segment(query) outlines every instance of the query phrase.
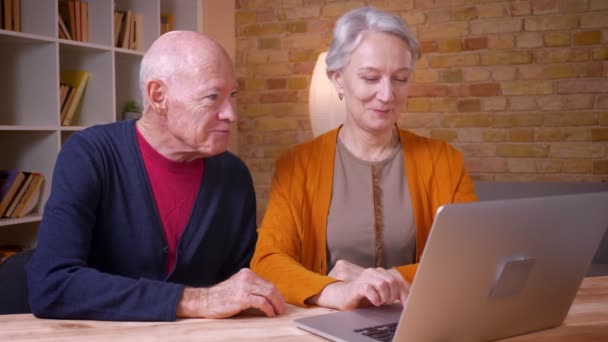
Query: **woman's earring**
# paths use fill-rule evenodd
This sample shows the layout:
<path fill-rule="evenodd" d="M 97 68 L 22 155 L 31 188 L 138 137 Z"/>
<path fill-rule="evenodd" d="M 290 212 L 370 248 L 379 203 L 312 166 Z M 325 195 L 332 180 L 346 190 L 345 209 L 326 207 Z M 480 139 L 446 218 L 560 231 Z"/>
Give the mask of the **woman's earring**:
<path fill-rule="evenodd" d="M 344 96 L 344 94 L 342 93 L 338 93 L 338 96 L 341 101 L 343 100 Z"/>

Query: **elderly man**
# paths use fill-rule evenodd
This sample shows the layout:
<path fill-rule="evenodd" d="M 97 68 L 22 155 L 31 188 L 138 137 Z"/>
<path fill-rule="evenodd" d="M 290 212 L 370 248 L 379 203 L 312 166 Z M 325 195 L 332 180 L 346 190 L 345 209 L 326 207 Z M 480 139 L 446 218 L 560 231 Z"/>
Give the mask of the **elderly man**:
<path fill-rule="evenodd" d="M 280 314 L 285 310 L 283 298 L 273 285 L 263 280 L 247 269 L 256 241 L 255 196 L 249 171 L 241 160 L 227 151 L 230 124 L 236 120 L 235 106 L 236 82 L 230 58 L 220 45 L 202 34 L 184 31 L 174 31 L 157 38 L 141 61 L 140 84 L 144 101 L 144 112 L 141 119 L 96 126 L 75 133 L 66 141 L 57 159 L 50 197 L 46 205 L 38 236 L 38 247 L 27 268 L 30 303 L 33 313 L 39 317 L 108 320 L 173 320 L 177 317 L 229 317 L 249 308 L 259 309 L 269 316 Z"/>

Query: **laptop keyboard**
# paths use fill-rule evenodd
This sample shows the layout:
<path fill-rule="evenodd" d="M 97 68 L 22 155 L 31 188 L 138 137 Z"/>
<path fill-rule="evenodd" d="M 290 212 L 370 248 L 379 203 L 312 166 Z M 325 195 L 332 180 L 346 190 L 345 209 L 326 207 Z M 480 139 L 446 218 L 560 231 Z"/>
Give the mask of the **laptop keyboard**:
<path fill-rule="evenodd" d="M 376 326 L 359 329 L 354 330 L 354 332 L 364 335 L 379 341 L 383 341 L 388 342 L 392 341 L 398 323 L 397 322 Z"/>

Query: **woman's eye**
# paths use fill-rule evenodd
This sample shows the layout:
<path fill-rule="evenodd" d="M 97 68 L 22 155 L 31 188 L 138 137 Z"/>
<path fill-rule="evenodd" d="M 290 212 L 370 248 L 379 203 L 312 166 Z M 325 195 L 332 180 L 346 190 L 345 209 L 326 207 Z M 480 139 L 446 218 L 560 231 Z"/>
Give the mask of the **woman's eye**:
<path fill-rule="evenodd" d="M 395 78 L 395 81 L 403 83 L 407 83 L 409 82 L 409 78 L 405 77 L 406 78 Z"/>
<path fill-rule="evenodd" d="M 233 98 L 235 98 L 237 95 L 237 91 L 234 91 L 229 95 Z"/>
<path fill-rule="evenodd" d="M 369 83 L 375 82 L 379 79 L 375 77 L 363 77 L 364 81 L 365 81 Z"/>
<path fill-rule="evenodd" d="M 219 95 L 217 94 L 213 94 L 206 96 L 206 99 L 214 101 L 218 99 L 219 97 Z"/>

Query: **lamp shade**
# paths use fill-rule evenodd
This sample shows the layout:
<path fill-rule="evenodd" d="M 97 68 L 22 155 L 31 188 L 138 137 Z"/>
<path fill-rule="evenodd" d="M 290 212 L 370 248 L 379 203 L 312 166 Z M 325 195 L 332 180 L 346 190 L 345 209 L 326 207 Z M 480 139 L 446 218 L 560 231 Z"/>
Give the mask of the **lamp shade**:
<path fill-rule="evenodd" d="M 328 52 L 324 52 L 319 55 L 315 66 L 310 84 L 309 97 L 309 107 L 312 131 L 315 137 L 337 127 L 344 122 L 346 111 L 346 107 L 344 101 L 339 100 L 335 87 L 327 76 L 326 71 L 326 66 L 325 59 Z"/>

